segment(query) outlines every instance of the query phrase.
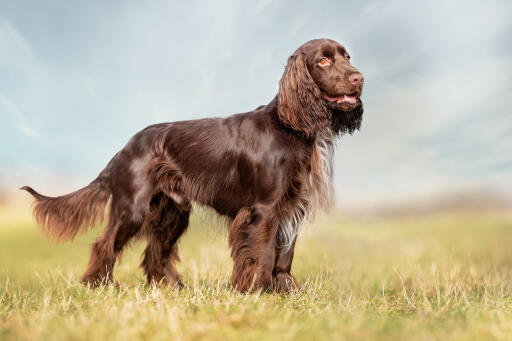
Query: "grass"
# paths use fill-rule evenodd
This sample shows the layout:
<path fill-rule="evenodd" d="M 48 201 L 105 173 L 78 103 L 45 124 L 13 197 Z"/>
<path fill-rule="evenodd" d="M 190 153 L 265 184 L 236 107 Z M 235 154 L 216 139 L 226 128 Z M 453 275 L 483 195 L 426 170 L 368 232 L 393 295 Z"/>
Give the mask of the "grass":
<path fill-rule="evenodd" d="M 313 340 L 337 339 L 342 340 L 448 340 L 512 340 L 512 218 L 504 214 L 471 212 L 437 214 L 423 217 L 358 219 L 334 215 L 321 219 L 315 228 L 307 228 L 301 236 L 296 251 L 293 272 L 302 284 L 301 289 L 288 295 L 257 293 L 244 295 L 231 290 L 229 278 L 231 265 L 225 233 L 195 218 L 181 244 L 182 261 L 179 268 L 189 289 L 180 291 L 167 287 L 147 286 L 138 267 L 143 246 L 140 242 L 126 252 L 115 274 L 122 287 L 107 286 L 94 290 L 84 287 L 77 281 L 88 260 L 88 245 L 100 229 L 78 238 L 75 242 L 53 245 L 41 236 L 26 209 L 3 207 L 0 211 L 0 340 L 100 340 L 104 339 L 125 340 L 165 339 L 178 340 Z"/>

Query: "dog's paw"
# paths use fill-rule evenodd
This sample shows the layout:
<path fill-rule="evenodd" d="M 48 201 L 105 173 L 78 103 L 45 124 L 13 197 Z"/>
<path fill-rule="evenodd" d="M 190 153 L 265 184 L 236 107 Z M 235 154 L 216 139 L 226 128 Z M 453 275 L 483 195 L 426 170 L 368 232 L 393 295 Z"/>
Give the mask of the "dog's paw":
<path fill-rule="evenodd" d="M 284 273 L 280 272 L 275 275 L 275 291 L 280 292 L 287 293 L 293 290 L 299 289 L 299 285 L 295 278 L 290 274 L 288 273 Z"/>
<path fill-rule="evenodd" d="M 93 289 L 97 288 L 101 286 L 108 286 L 112 284 L 114 284 L 118 289 L 120 285 L 116 282 L 114 283 L 111 277 L 104 277 L 96 275 L 87 275 L 82 277 L 80 281 L 84 285 Z"/>
<path fill-rule="evenodd" d="M 189 290 L 190 288 L 189 286 L 184 283 L 181 279 L 171 279 L 173 280 L 168 280 L 166 283 L 169 287 L 174 288 L 180 290 L 185 290 L 183 289 Z"/>

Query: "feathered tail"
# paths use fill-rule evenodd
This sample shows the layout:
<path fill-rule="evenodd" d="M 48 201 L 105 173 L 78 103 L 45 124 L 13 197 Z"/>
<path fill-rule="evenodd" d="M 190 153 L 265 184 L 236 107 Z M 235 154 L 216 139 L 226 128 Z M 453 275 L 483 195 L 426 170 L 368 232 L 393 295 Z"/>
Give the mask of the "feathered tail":
<path fill-rule="evenodd" d="M 110 191 L 101 181 L 100 176 L 86 187 L 63 196 L 53 197 L 44 196 L 28 186 L 20 188 L 30 193 L 35 199 L 33 210 L 34 218 L 44 234 L 49 238 L 57 242 L 61 241 L 72 240 L 80 233 L 84 233 L 90 228 L 102 223 L 108 203 L 109 203 Z"/>

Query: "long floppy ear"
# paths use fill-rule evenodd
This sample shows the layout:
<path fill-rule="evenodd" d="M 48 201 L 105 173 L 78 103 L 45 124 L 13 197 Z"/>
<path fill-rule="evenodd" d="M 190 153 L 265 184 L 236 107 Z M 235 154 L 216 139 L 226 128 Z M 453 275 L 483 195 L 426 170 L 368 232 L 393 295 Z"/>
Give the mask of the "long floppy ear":
<path fill-rule="evenodd" d="M 279 83 L 278 102 L 278 114 L 282 123 L 294 130 L 302 132 L 309 138 L 314 137 L 318 131 L 330 124 L 331 120 L 331 115 L 322 98 L 320 89 L 313 80 L 307 68 L 304 55 L 300 52 L 297 52 L 289 57 L 284 73 Z"/>

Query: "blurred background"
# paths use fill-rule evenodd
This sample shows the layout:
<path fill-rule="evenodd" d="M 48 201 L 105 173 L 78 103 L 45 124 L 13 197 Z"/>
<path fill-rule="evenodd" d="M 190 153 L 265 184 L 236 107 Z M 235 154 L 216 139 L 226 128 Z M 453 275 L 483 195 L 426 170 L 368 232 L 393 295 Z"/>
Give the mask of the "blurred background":
<path fill-rule="evenodd" d="M 0 1 L 0 196 L 5 200 L 21 198 L 28 203 L 28 197 L 16 189 L 27 184 L 48 195 L 64 194 L 83 186 L 93 179 L 134 133 L 153 123 L 226 115 L 248 111 L 274 98 L 288 56 L 301 44 L 313 38 L 329 37 L 345 45 L 352 57 L 352 62 L 366 76 L 363 97 L 365 113 L 361 132 L 341 138 L 335 158 L 336 207 L 348 212 L 367 213 L 394 210 L 418 211 L 461 205 L 511 208 L 512 185 L 512 1 L 428 1 L 330 1 L 322 2 L 282 1 L 151 1 Z"/>
<path fill-rule="evenodd" d="M 114 1 L 0 0 L 0 339 L 5 340 L 146 340 L 151 339 L 286 340 L 337 339 L 358 340 L 512 340 L 512 25 L 512 1 L 235 1 Z M 194 214 L 187 234 L 180 240 L 181 263 L 177 266 L 190 290 L 152 289 L 138 267 L 145 243 L 136 243 L 116 266 L 115 277 L 123 286 L 91 291 L 78 282 L 88 261 L 90 242 L 103 231 L 100 227 L 69 243 L 53 245 L 39 231 L 31 216 L 29 195 L 17 189 L 27 184 L 47 195 L 65 194 L 89 184 L 134 134 L 150 124 L 247 112 L 274 98 L 288 57 L 302 43 L 322 36 L 345 44 L 354 64 L 365 76 L 363 125 L 360 131 L 340 139 L 335 156 L 336 205 L 331 215 L 318 217 L 315 228 L 305 228 L 298 239 L 292 271 L 304 288 L 285 299 L 276 295 L 234 295 L 230 283 L 231 263 L 225 229 L 214 228 L 209 214 Z"/>

